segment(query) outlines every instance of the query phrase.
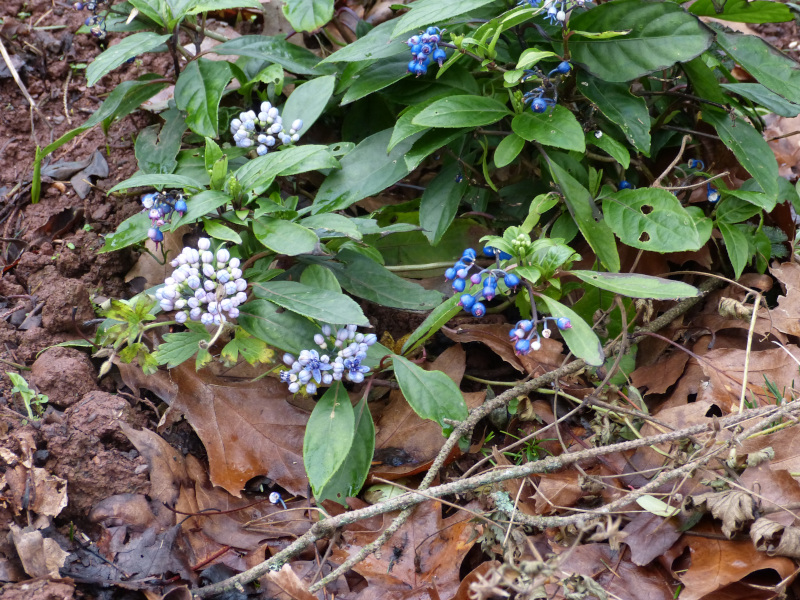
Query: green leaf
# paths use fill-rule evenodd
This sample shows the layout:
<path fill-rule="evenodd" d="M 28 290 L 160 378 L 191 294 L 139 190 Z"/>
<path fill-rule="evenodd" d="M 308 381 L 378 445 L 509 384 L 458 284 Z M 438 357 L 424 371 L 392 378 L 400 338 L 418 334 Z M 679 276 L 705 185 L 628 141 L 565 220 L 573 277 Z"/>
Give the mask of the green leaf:
<path fill-rule="evenodd" d="M 722 235 L 726 250 L 734 270 L 735 279 L 739 278 L 751 257 L 750 246 L 748 239 L 748 235 L 737 225 L 724 222 L 718 222 L 717 225 Z"/>
<path fill-rule="evenodd" d="M 583 281 L 596 287 L 632 298 L 657 299 L 661 300 L 689 298 L 699 296 L 699 291 L 695 287 L 685 283 L 651 276 L 632 273 L 607 273 L 591 271 L 576 270 L 569 272 Z"/>
<path fill-rule="evenodd" d="M 347 324 L 370 325 L 358 304 L 347 296 L 324 290 L 319 290 L 296 282 L 286 281 L 271 281 L 264 283 L 256 283 L 252 284 L 255 295 L 296 313 L 325 323 L 341 325 Z"/>
<path fill-rule="evenodd" d="M 410 172 L 404 160 L 404 156 L 419 136 L 415 134 L 397 145 L 387 154 L 386 149 L 392 133 L 392 129 L 387 129 L 365 139 L 351 152 L 341 159 L 341 169 L 329 175 L 319 188 L 312 209 L 312 213 L 330 212 L 343 209 L 362 199 L 379 192 L 403 178 Z"/>
<path fill-rule="evenodd" d="M 150 51 L 167 41 L 172 36 L 168 35 L 161 35 L 151 32 L 141 32 L 122 38 L 118 44 L 110 47 L 99 55 L 88 67 L 86 71 L 87 86 L 91 87 L 105 75 L 131 58 Z"/>
<path fill-rule="evenodd" d="M 458 207 L 467 189 L 468 185 L 466 181 L 456 182 L 456 178 L 461 169 L 460 164 L 452 163 L 443 168 L 426 187 L 421 199 L 419 212 L 420 226 L 424 228 L 424 233 L 433 247 L 438 244 L 449 227 L 457 213 Z"/>
<path fill-rule="evenodd" d="M 525 142 L 521 137 L 514 133 L 503 138 L 495 150 L 494 157 L 494 163 L 497 168 L 501 168 L 513 162 L 522 150 Z"/>
<path fill-rule="evenodd" d="M 626 147 L 615 139 L 599 130 L 586 134 L 586 142 L 595 146 L 603 150 L 613 158 L 627 171 L 630 164 L 630 154 Z M 601 133 L 600 138 L 596 135 Z"/>
<path fill-rule="evenodd" d="M 339 252 L 338 258 L 342 263 L 326 262 L 326 266 L 331 269 L 344 289 L 351 294 L 381 305 L 406 310 L 429 310 L 439 305 L 443 299 L 440 292 L 425 289 L 417 283 L 401 278 L 374 261 L 359 253 L 346 249 Z"/>
<path fill-rule="evenodd" d="M 626 82 L 696 57 L 710 46 L 714 38 L 713 33 L 695 17 L 689 14 L 677 4 L 670 2 L 649 2 L 645 0 L 615 0 L 570 17 L 570 29 L 600 33 L 608 31 L 632 30 L 627 36 L 605 39 L 571 38 L 569 44 L 572 60 L 580 64 L 596 77 L 612 82 Z"/>
<path fill-rule="evenodd" d="M 680 507 L 675 507 L 671 506 L 662 500 L 650 495 L 644 495 L 637 498 L 636 501 L 644 510 L 654 515 L 667 519 L 679 514 L 681 511 Z"/>
<path fill-rule="evenodd" d="M 420 136 L 413 144 L 411 149 L 405 154 L 404 159 L 407 168 L 409 172 L 417 168 L 426 157 L 461 137 L 469 131 L 468 129 L 434 129 L 428 131 Z"/>
<path fill-rule="evenodd" d="M 253 9 L 260 12 L 263 8 L 261 4 L 258 0 L 204 0 L 206 1 L 193 2 L 190 8 L 186 10 L 185 14 L 190 15 L 195 15 L 203 12 L 220 11 L 224 9 L 247 8 Z"/>
<path fill-rule="evenodd" d="M 242 239 L 238 233 L 229 227 L 220 223 L 216 220 L 202 219 L 204 230 L 209 236 L 215 239 L 232 242 L 236 244 L 242 244 Z"/>
<path fill-rule="evenodd" d="M 413 119 L 433 101 L 413 105 L 404 110 L 397 119 L 388 146 L 387 150 L 390 151 L 400 142 L 417 133 L 425 131 L 430 128 L 426 126 L 413 124 Z M 451 92 L 445 96 L 452 95 L 456 92 Z"/>
<path fill-rule="evenodd" d="M 321 61 L 320 65 L 332 62 L 357 62 L 382 58 L 399 54 L 407 55 L 408 47 L 404 40 L 400 39 L 391 40 L 393 30 L 397 22 L 396 20 L 388 20 L 373 28 L 368 33 L 352 43 L 338 50 Z"/>
<path fill-rule="evenodd" d="M 341 293 L 342 289 L 335 275 L 327 268 L 319 264 L 311 264 L 304 268 L 300 277 L 300 282 L 304 285 L 315 288 L 328 290 L 337 293 Z"/>
<path fill-rule="evenodd" d="M 495 0 L 462 0 L 458 2 L 443 2 L 439 0 L 418 0 L 411 4 L 411 10 L 396 21 L 392 36 L 397 37 L 408 31 L 421 28 L 426 25 L 436 24 L 471 11 L 491 3 Z"/>
<path fill-rule="evenodd" d="M 291 125 L 296 119 L 300 119 L 304 122 L 301 134 L 309 130 L 323 112 L 333 93 L 335 82 L 335 76 L 329 75 L 310 80 L 296 87 L 287 100 L 281 112 L 284 124 Z"/>
<path fill-rule="evenodd" d="M 231 78 L 231 67 L 226 61 L 212 60 L 202 58 L 189 62 L 179 76 L 175 88 L 175 99 L 177 108 L 187 112 L 186 122 L 190 129 L 200 135 L 211 137 L 217 137 L 219 104 L 224 90 Z"/>
<path fill-rule="evenodd" d="M 791 21 L 793 17 L 790 7 L 780 2 L 760 0 L 727 0 L 723 2 L 721 11 L 716 10 L 714 0 L 696 0 L 689 9 L 692 14 L 716 18 L 721 20 L 748 23 L 774 23 Z"/>
<path fill-rule="evenodd" d="M 265 300 L 253 300 L 238 307 L 240 312 L 237 322 L 246 332 L 270 345 L 287 352 L 297 355 L 302 350 L 308 348 L 313 341 L 313 337 L 320 329 L 308 319 L 288 310 L 283 310 L 274 304 Z"/>
<path fill-rule="evenodd" d="M 505 104 L 491 97 L 468 95 L 457 95 L 448 97 L 435 101 L 413 118 L 412 123 L 419 126 L 449 128 L 475 127 L 492 124 L 511 114 Z"/>
<path fill-rule="evenodd" d="M 550 170 L 554 180 L 561 190 L 570 213 L 589 244 L 601 262 L 609 271 L 616 272 L 620 270 L 620 262 L 613 233 L 605 221 L 594 217 L 600 213 L 587 189 L 584 187 L 565 170 L 552 160 L 548 159 Z"/>
<path fill-rule="evenodd" d="M 716 210 L 716 218 L 718 222 L 722 222 L 730 224 L 744 221 L 760 213 L 762 209 L 756 205 L 734 196 L 724 195 Z"/>
<path fill-rule="evenodd" d="M 353 78 L 341 102 L 342 106 L 346 105 L 384 88 L 408 76 L 406 68 L 408 63 L 408 57 L 403 55 L 397 55 L 379 59 L 358 72 Z"/>
<path fill-rule="evenodd" d="M 155 353 L 155 358 L 158 365 L 165 365 L 171 369 L 190 359 L 198 352 L 199 348 L 198 344 L 202 341 L 206 341 L 210 340 L 210 335 L 206 332 L 200 332 L 188 331 L 179 333 L 165 334 L 163 343 L 159 345 L 158 349 Z"/>
<path fill-rule="evenodd" d="M 231 202 L 230 196 L 220 191 L 206 190 L 195 195 L 192 195 L 187 202 L 187 212 L 179 219 L 174 218 L 168 230 L 175 230 L 178 226 L 192 222 Z"/>
<path fill-rule="evenodd" d="M 728 84 L 722 83 L 721 87 L 731 92 L 739 95 L 763 106 L 775 114 L 786 117 L 794 117 L 800 114 L 800 104 L 796 104 L 789 101 L 771 91 L 761 84 L 755 83 L 744 83 Z"/>
<path fill-rule="evenodd" d="M 557 105 L 552 110 L 545 113 L 536 113 L 527 110 L 522 114 L 515 116 L 512 122 L 512 131 L 525 140 L 534 141 L 549 146 L 581 152 L 585 152 L 585 145 L 583 129 L 571 111 L 563 106 Z"/>
<path fill-rule="evenodd" d="M 578 88 L 588 99 L 592 101 L 605 116 L 619 127 L 630 142 L 642 153 L 649 156 L 651 143 L 650 132 L 650 115 L 645 100 L 630 93 L 628 84 L 606 82 L 579 72 L 578 79 Z"/>
<path fill-rule="evenodd" d="M 144 212 L 138 212 L 125 220 L 117 227 L 116 231 L 104 237 L 104 246 L 98 251 L 102 253 L 119 250 L 124 248 L 141 242 L 147 238 L 147 232 L 152 225 L 150 220 Z"/>
<path fill-rule="evenodd" d="M 546 296 L 538 296 L 537 300 L 544 301 L 552 317 L 557 318 L 565 317 L 570 319 L 572 327 L 561 331 L 563 338 L 570 350 L 575 356 L 584 360 L 590 366 L 603 366 L 605 359 L 604 351 L 599 339 L 589 325 L 574 311 L 557 301 Z"/>
<path fill-rule="evenodd" d="M 278 218 L 263 216 L 254 222 L 253 227 L 254 235 L 263 245 L 279 254 L 293 256 L 312 253 L 320 241 L 313 231 L 297 223 Z"/>
<path fill-rule="evenodd" d="M 393 355 L 392 359 L 395 375 L 403 395 L 411 407 L 421 418 L 436 421 L 443 429 L 452 430 L 452 425 L 445 424 L 444 419 L 462 421 L 468 417 L 467 407 L 462 394 L 453 380 L 441 371 L 426 371 L 414 363 L 398 355 Z"/>
<path fill-rule="evenodd" d="M 627 35 L 631 33 L 631 30 L 614 31 L 594 32 L 571 30 L 572 36 L 576 35 L 582 37 L 592 39 L 607 39 L 619 37 Z"/>
<path fill-rule="evenodd" d="M 303 458 L 307 475 L 314 494 L 318 501 L 320 493 L 347 459 L 354 437 L 354 417 L 352 404 L 343 383 L 337 380 L 325 393 L 315 406 L 306 425 L 303 447 Z"/>
<path fill-rule="evenodd" d="M 161 0 L 129 0 L 129 3 L 143 15 L 150 19 L 158 25 L 162 27 L 166 25 L 162 17 L 162 13 L 166 18 L 166 8 Z"/>
<path fill-rule="evenodd" d="M 338 237 L 347 237 L 357 240 L 361 240 L 363 236 L 358 227 L 352 219 L 336 213 L 330 213 L 326 214 L 320 214 L 307 217 L 302 220 L 301 224 L 315 231 L 319 237 L 323 238 Z"/>
<path fill-rule="evenodd" d="M 174 173 L 178 163 L 177 156 L 180 150 L 182 136 L 186 129 L 186 123 L 181 112 L 173 108 L 161 114 L 165 121 L 163 125 L 153 125 L 142 129 L 136 139 L 134 149 L 136 158 L 140 168 L 144 173 L 163 174 Z"/>
<path fill-rule="evenodd" d="M 772 150 L 759 132 L 743 119 L 739 118 L 734 122 L 728 113 L 713 107 L 706 107 L 703 111 L 702 116 L 703 120 L 712 125 L 716 130 L 723 143 L 731 150 L 739 161 L 756 180 L 767 195 L 772 199 L 776 199 L 779 189 L 777 180 L 779 176 L 777 160 Z"/>
<path fill-rule="evenodd" d="M 543 51 L 534 48 L 523 50 L 515 68 L 521 70 L 528 69 L 532 66 L 536 65 L 540 60 L 552 58 L 557 58 L 556 54 L 550 51 Z"/>
<path fill-rule="evenodd" d="M 354 434 L 352 444 L 345 460 L 336 472 L 315 496 L 317 502 L 327 499 L 346 505 L 346 498 L 356 496 L 364 484 L 369 473 L 374 453 L 375 439 L 375 430 L 370 411 L 367 405 L 366 396 L 354 408 Z"/>
<path fill-rule="evenodd" d="M 108 193 L 110 194 L 117 191 L 124 190 L 136 187 L 153 187 L 160 186 L 172 188 L 195 189 L 201 189 L 194 179 L 188 177 L 171 174 L 136 174 L 128 179 L 121 182 L 110 189 Z"/>
<path fill-rule="evenodd" d="M 408 354 L 421 346 L 443 326 L 461 311 L 462 307 L 458 305 L 459 299 L 458 295 L 451 297 L 434 309 L 406 340 L 401 350 L 403 354 Z"/>
<path fill-rule="evenodd" d="M 725 51 L 760 83 L 769 89 L 791 102 L 800 104 L 800 69 L 796 62 L 792 60 L 764 41 L 756 36 L 726 33 L 722 31 L 717 31 L 717 42 Z"/>
<path fill-rule="evenodd" d="M 283 12 L 285 17 L 296 31 L 312 32 L 320 28 L 330 21 L 333 15 L 334 4 L 333 0 L 283 0 Z"/>
<path fill-rule="evenodd" d="M 241 184 L 243 190 L 252 192 L 257 195 L 263 193 L 272 183 L 277 176 L 287 176 L 315 170 L 339 168 L 340 164 L 326 145 L 310 145 L 294 146 L 260 156 L 247 162 L 236 171 L 235 175 Z"/>
<path fill-rule="evenodd" d="M 607 223 L 622 242 L 632 247 L 659 252 L 675 252 L 700 249 L 708 240 L 711 232 L 711 220 L 704 217 L 697 220 L 684 208 L 676 197 L 666 190 L 654 188 L 622 190 L 603 198 L 603 211 Z"/>
<path fill-rule="evenodd" d="M 317 73 L 316 66 L 319 61 L 318 57 L 308 50 L 299 46 L 286 41 L 283 36 L 269 36 L 247 35 L 225 42 L 210 49 L 210 52 L 222 55 L 232 55 L 245 56 L 282 65 L 286 70 L 297 74 L 312 75 Z"/>

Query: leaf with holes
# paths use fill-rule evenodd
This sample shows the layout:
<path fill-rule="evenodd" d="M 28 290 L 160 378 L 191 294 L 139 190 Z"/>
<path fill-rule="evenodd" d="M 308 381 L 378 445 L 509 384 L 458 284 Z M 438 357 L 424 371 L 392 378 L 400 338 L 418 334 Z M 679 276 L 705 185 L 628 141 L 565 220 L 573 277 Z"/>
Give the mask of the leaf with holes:
<path fill-rule="evenodd" d="M 675 252 L 700 249 L 711 236 L 712 220 L 704 216 L 699 207 L 684 208 L 676 197 L 666 190 L 654 188 L 644 188 L 632 190 L 623 190 L 605 197 L 603 201 L 603 211 L 606 222 L 623 243 L 637 248 L 659 252 Z"/>

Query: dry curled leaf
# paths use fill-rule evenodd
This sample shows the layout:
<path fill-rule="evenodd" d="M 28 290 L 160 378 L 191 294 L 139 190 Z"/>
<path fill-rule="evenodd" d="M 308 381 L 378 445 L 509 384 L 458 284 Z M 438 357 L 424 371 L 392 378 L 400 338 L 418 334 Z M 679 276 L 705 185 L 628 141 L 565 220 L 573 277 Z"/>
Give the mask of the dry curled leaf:
<path fill-rule="evenodd" d="M 770 556 L 782 556 L 794 558 L 800 558 L 800 528 L 792 526 L 786 526 L 766 518 L 760 518 L 753 523 L 750 530 L 750 535 L 756 549 Z"/>
<path fill-rule="evenodd" d="M 755 519 L 756 501 L 750 493 L 737 490 L 727 490 L 729 491 L 707 493 L 689 497 L 687 501 L 687 508 L 695 508 L 699 510 L 710 512 L 712 516 L 722 521 L 722 533 L 729 538 L 742 529 L 744 524 Z"/>

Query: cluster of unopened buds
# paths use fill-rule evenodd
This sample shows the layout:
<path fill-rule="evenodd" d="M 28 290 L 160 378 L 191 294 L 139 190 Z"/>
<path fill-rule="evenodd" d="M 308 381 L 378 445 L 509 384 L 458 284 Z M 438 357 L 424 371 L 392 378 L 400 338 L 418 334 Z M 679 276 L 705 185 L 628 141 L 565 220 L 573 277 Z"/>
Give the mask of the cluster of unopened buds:
<path fill-rule="evenodd" d="M 288 385 L 289 391 L 294 394 L 305 388 L 305 392 L 310 395 L 315 394 L 319 385 L 331 385 L 333 381 L 341 381 L 343 378 L 354 383 L 362 383 L 371 369 L 363 364 L 369 347 L 377 342 L 377 336 L 373 334 L 365 334 L 357 332 L 357 326 L 350 324 L 334 332 L 329 325 L 322 326 L 322 332 L 314 336 L 314 341 L 323 353 L 315 349 L 302 350 L 296 358 L 291 354 L 284 354 L 283 361 L 289 369 L 280 371 L 280 380 Z M 326 353 L 331 345 L 335 349 Z M 331 357 L 334 350 L 335 356 Z"/>
<path fill-rule="evenodd" d="M 414 35 L 407 40 L 407 44 L 411 51 L 412 59 L 408 64 L 408 72 L 417 76 L 424 75 L 432 61 L 437 63 L 441 67 L 446 59 L 446 52 L 437 45 L 441 42 L 441 35 L 444 31 L 435 26 L 431 26 L 424 32 L 419 35 Z"/>
<path fill-rule="evenodd" d="M 462 256 L 453 266 L 445 271 L 445 278 L 453 282 L 451 287 L 457 292 L 464 292 L 467 285 L 467 277 L 472 285 L 483 284 L 475 293 L 463 293 L 459 300 L 459 305 L 476 317 L 483 317 L 486 312 L 486 307 L 483 301 L 492 301 L 496 295 L 498 282 L 501 278 L 509 289 L 515 288 L 520 282 L 519 276 L 499 268 L 499 260 L 507 260 L 512 258 L 510 254 L 500 251 L 487 245 L 484 249 L 484 254 L 488 257 L 496 258 L 497 267 L 482 269 L 470 275 L 469 274 L 473 267 L 477 267 L 476 260 L 477 255 L 475 250 L 471 248 L 464 250 Z"/>
<path fill-rule="evenodd" d="M 585 4 L 585 0 L 520 0 L 519 4 L 527 3 L 531 6 L 535 8 L 543 7 L 546 11 L 545 19 L 549 21 L 551 25 L 560 24 L 565 25 L 569 12 L 576 7 L 583 7 Z"/>
<path fill-rule="evenodd" d="M 228 249 L 220 248 L 215 253 L 211 251 L 211 241 L 207 238 L 201 238 L 198 242 L 198 249 L 185 247 L 179 256 L 170 262 L 175 269 L 170 277 L 165 279 L 164 286 L 157 290 L 155 294 L 165 312 L 177 311 L 174 318 L 177 323 L 184 323 L 188 320 L 198 321 L 205 325 L 219 325 L 227 320 L 236 318 L 239 314 L 238 306 L 247 301 L 246 291 L 248 285 L 240 268 L 240 259 L 230 256 Z"/>
<path fill-rule="evenodd" d="M 509 334 L 516 354 L 519 355 L 526 355 L 532 351 L 537 351 L 541 348 L 540 335 L 538 329 L 538 325 L 540 322 L 543 326 L 541 333 L 541 337 L 550 338 L 552 331 L 548 326 L 548 322 L 552 322 L 557 329 L 562 330 L 571 329 L 572 325 L 570 319 L 566 317 L 545 317 L 538 321 L 528 320 L 519 320 Z"/>
<path fill-rule="evenodd" d="M 151 221 L 151 227 L 148 231 L 148 237 L 158 245 L 163 241 L 164 237 L 161 227 L 171 221 L 172 214 L 176 213 L 181 217 L 187 210 L 187 204 L 183 192 L 154 192 L 145 194 L 141 198 L 141 202 Z"/>
<path fill-rule="evenodd" d="M 262 156 L 267 154 L 269 150 L 278 144 L 289 145 L 299 140 L 303 123 L 301 119 L 294 120 L 288 132 L 286 132 L 278 108 L 265 101 L 261 105 L 258 113 L 252 110 L 240 113 L 239 117 L 231 120 L 230 129 L 237 147 L 248 148 L 255 146 L 257 155 Z"/>
<path fill-rule="evenodd" d="M 558 98 L 557 89 L 551 80 L 556 74 L 566 75 L 571 71 L 572 65 L 567 61 L 563 61 L 546 76 L 541 72 L 537 70 L 527 70 L 522 82 L 532 77 L 539 77 L 542 81 L 542 85 L 524 94 L 523 99 L 524 104 L 530 103 L 532 112 L 543 113 L 556 105 Z M 553 94 L 548 98 L 547 93 Z"/>

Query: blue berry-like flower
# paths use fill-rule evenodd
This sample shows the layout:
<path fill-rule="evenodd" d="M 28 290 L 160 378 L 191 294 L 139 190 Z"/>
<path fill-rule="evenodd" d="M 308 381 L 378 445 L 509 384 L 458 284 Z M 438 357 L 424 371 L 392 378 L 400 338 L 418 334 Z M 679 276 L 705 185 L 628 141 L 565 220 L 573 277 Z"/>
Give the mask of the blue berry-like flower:
<path fill-rule="evenodd" d="M 707 183 L 707 199 L 709 203 L 716 204 L 720 199 L 720 194 L 718 190 L 714 187 Z"/>
<path fill-rule="evenodd" d="M 466 289 L 466 284 L 464 279 L 455 279 L 452 284 L 452 288 L 457 292 L 462 292 Z"/>
<path fill-rule="evenodd" d="M 486 313 L 486 307 L 483 303 L 479 302 L 475 302 L 470 310 L 471 314 L 475 317 L 483 317 Z"/>
<path fill-rule="evenodd" d="M 621 182 L 620 180 L 619 186 L 618 186 L 620 190 L 630 189 L 634 189 L 634 187 L 631 183 L 626 180 L 622 180 Z"/>
<path fill-rule="evenodd" d="M 516 287 L 520 282 L 520 278 L 516 275 L 511 273 L 507 273 L 504 278 L 505 283 L 509 289 Z"/>
<path fill-rule="evenodd" d="M 566 317 L 560 317 L 556 319 L 556 324 L 559 330 L 564 330 L 572 328 L 571 320 Z"/>

